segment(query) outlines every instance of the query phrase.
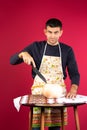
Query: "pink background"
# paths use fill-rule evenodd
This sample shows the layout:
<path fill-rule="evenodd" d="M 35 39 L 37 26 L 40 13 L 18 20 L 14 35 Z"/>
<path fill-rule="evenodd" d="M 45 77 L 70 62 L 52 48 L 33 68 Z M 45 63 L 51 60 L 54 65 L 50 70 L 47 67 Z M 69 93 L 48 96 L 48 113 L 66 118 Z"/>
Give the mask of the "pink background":
<path fill-rule="evenodd" d="M 76 57 L 78 64 L 79 70 L 81 75 L 81 79 L 78 94 L 87 95 L 87 58 L 86 60 L 87 54 L 87 35 L 87 7 L 86 0 L 52 0 L 54 1 L 46 0 L 13 0 L 7 1 L 3 0 L 3 2 L 0 1 L 0 88 L 0 99 L 1 103 L 0 108 L 0 130 L 28 130 L 28 116 L 29 108 L 25 107 L 21 107 L 19 114 L 14 107 L 13 104 L 13 98 L 30 93 L 30 89 L 32 84 L 31 71 L 31 67 L 24 64 L 18 65 L 19 66 L 14 66 L 10 65 L 10 56 L 19 51 L 26 46 L 32 42 L 38 40 L 44 40 L 45 38 L 43 31 L 46 20 L 52 17 L 55 17 L 61 19 L 63 23 L 63 27 L 64 31 L 61 41 L 64 42 L 73 47 Z M 87 126 L 87 105 L 82 105 L 84 106 L 79 106 L 78 110 L 80 121 L 81 130 L 85 130 Z M 73 109 L 69 107 L 69 123 L 67 127 L 65 128 L 68 130 L 75 130 L 75 125 L 73 113 Z M 70 84 L 68 78 L 66 82 L 67 84 L 67 88 L 69 89 Z"/>

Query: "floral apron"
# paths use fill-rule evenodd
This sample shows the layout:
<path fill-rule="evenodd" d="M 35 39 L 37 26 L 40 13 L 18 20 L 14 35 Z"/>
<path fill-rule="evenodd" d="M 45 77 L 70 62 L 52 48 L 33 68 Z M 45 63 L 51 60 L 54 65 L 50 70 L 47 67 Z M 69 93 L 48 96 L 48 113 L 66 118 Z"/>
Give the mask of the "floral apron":
<path fill-rule="evenodd" d="M 42 60 L 39 71 L 44 75 L 47 81 L 47 83 L 52 84 L 58 84 L 65 89 L 66 86 L 65 85 L 63 78 L 62 64 L 61 59 L 61 49 L 59 44 L 58 43 L 60 53 L 60 57 L 54 56 L 49 56 L 45 55 L 46 50 L 47 46 L 47 45 L 46 43 L 45 47 Z M 54 126 L 61 126 L 61 113 L 60 109 L 56 108 L 45 108 L 45 126 L 51 127 Z M 43 88 L 45 84 L 43 80 L 42 82 L 42 78 L 41 80 L 37 74 L 36 77 L 35 77 L 33 85 L 31 89 L 32 89 L 32 94 L 37 95 L 39 94 L 42 95 L 42 88 Z M 41 108 L 37 107 L 36 106 L 33 110 L 33 127 L 40 127 L 40 123 L 41 119 L 40 121 Z M 64 109 L 64 124 L 67 124 L 67 111 L 68 110 Z"/>

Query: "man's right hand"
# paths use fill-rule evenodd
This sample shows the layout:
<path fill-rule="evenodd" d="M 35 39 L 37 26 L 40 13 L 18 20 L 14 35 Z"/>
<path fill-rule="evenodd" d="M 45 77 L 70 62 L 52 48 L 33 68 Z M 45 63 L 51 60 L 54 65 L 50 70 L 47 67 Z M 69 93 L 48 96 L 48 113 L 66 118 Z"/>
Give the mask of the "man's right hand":
<path fill-rule="evenodd" d="M 36 67 L 33 57 L 27 52 L 21 52 L 20 54 L 19 52 L 19 56 L 18 54 L 19 58 L 22 58 L 24 62 L 25 63 L 29 65 L 32 64 L 34 68 L 35 67 Z"/>

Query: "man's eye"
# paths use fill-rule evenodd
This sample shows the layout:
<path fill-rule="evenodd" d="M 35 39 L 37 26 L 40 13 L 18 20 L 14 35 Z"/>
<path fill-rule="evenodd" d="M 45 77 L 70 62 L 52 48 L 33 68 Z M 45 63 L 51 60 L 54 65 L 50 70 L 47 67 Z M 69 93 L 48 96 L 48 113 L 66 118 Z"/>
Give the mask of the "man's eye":
<path fill-rule="evenodd" d="M 55 32 L 55 34 L 58 34 L 58 32 Z"/>
<path fill-rule="evenodd" d="M 53 32 L 49 31 L 47 31 L 51 34 Z"/>

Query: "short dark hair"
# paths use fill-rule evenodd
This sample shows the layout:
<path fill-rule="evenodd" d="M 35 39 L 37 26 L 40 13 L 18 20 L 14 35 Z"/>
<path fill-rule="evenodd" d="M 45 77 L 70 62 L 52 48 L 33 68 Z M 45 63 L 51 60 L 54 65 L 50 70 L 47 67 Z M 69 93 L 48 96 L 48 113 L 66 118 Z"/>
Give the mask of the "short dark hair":
<path fill-rule="evenodd" d="M 62 23 L 59 19 L 53 18 L 50 19 L 46 22 L 45 27 L 49 26 L 52 27 L 58 27 L 62 28 Z"/>

